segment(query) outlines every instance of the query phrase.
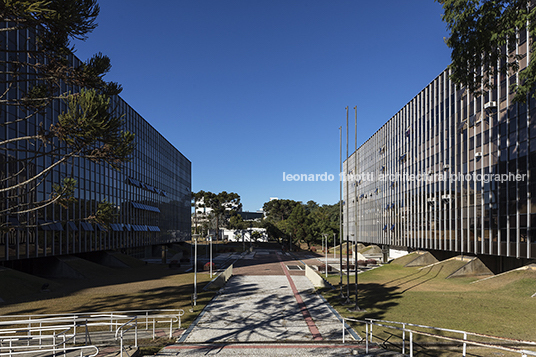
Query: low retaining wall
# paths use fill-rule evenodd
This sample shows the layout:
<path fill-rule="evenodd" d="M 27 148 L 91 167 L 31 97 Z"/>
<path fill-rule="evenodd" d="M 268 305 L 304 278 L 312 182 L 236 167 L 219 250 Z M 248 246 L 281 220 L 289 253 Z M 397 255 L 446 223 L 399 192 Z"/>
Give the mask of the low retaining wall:
<path fill-rule="evenodd" d="M 227 269 L 222 272 L 207 285 L 204 289 L 215 289 L 223 287 L 228 280 L 232 277 L 233 273 L 233 265 L 231 264 Z"/>
<path fill-rule="evenodd" d="M 316 271 L 307 265 L 305 265 L 305 274 L 307 278 L 311 281 L 314 287 L 321 288 L 325 287 L 330 286 Z"/>

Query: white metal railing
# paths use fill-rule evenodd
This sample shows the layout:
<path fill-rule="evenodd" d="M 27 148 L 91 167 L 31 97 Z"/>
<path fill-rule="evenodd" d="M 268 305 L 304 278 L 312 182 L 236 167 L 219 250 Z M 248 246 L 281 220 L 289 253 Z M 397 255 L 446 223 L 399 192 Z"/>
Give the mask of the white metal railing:
<path fill-rule="evenodd" d="M 375 319 L 370 319 L 362 320 L 347 318 L 342 318 L 342 336 L 343 344 L 345 341 L 346 321 L 350 321 L 365 324 L 365 343 L 366 353 L 369 353 L 369 345 L 372 341 L 373 337 L 372 328 L 373 325 L 401 331 L 402 335 L 402 354 L 406 354 L 406 333 L 409 334 L 409 356 L 413 357 L 413 347 L 414 343 L 413 338 L 414 334 L 460 343 L 463 347 L 462 354 L 465 357 L 467 352 L 467 345 L 470 345 L 518 353 L 523 357 L 536 356 L 536 352 L 513 347 L 508 347 L 490 343 L 471 340 L 466 339 L 468 336 L 481 337 L 511 343 L 526 345 L 536 346 L 536 342 L 532 341 L 510 339 L 458 330 L 448 329 L 408 323 L 388 321 Z M 463 338 L 445 336 L 427 332 L 415 330 L 407 328 L 408 326 L 433 330 L 434 331 L 449 332 L 457 334 L 461 334 Z M 388 324 L 402 325 L 401 327 L 393 326 Z"/>
<path fill-rule="evenodd" d="M 71 314 L 52 314 L 30 315 L 10 315 L 0 316 L 0 335 L 7 332 L 9 328 L 2 328 L 2 326 L 6 326 L 27 325 L 30 336 L 32 331 L 44 330 L 44 324 L 54 325 L 61 322 L 67 322 L 71 323 L 88 321 L 88 326 L 97 326 L 99 321 L 109 320 L 110 331 L 113 331 L 113 326 L 121 324 L 120 321 L 124 321 L 136 316 L 140 320 L 145 319 L 146 330 L 149 330 L 149 322 L 158 323 L 165 323 L 169 322 L 171 332 L 173 328 L 173 324 L 178 323 L 176 328 L 181 328 L 184 310 L 180 309 L 155 309 L 151 310 L 136 310 L 103 312 L 91 312 Z M 40 325 L 35 328 L 35 324 Z"/>
<path fill-rule="evenodd" d="M 137 348 L 137 317 L 133 317 L 132 319 L 126 322 L 117 328 L 116 332 L 115 333 L 115 340 L 120 339 L 120 357 L 123 357 L 123 353 L 124 349 L 123 340 L 124 334 L 133 328 L 135 329 L 135 348 Z"/>
<path fill-rule="evenodd" d="M 9 346 L 0 346 L 0 356 L 5 357 L 10 357 L 24 355 L 37 352 L 42 353 L 47 353 L 51 352 L 55 356 L 58 354 L 64 354 L 68 352 L 76 351 L 80 351 L 80 357 L 94 357 L 98 355 L 99 351 L 98 347 L 94 345 L 74 346 L 66 346 L 63 341 L 51 344 L 44 344 L 40 343 L 38 346 L 32 345 L 27 346 L 23 345 L 12 345 L 13 340 L 9 340 Z"/>
<path fill-rule="evenodd" d="M 39 330 L 40 335 L 34 336 L 17 335 L 0 337 L 0 356 L 9 356 L 33 353 L 38 352 L 52 352 L 55 357 L 59 353 L 80 350 L 80 356 L 96 356 L 98 353 L 98 347 L 86 344 L 82 346 L 67 346 L 67 344 L 75 344 L 76 333 L 74 333 L 78 325 L 76 323 L 73 325 L 62 325 L 48 326 Z M 95 349 L 95 354 L 88 354 L 84 355 L 84 351 L 88 348 Z M 27 327 L 26 329 L 15 331 L 20 333 L 28 331 Z M 43 334 L 41 333 L 50 331 L 54 332 L 51 334 Z M 63 327 L 67 327 L 58 333 L 55 332 Z M 69 333 L 72 329 L 73 333 L 69 334 Z M 46 343 L 47 339 L 51 342 Z M 32 330 L 36 331 L 37 327 Z"/>
<path fill-rule="evenodd" d="M 32 347 L 42 352 L 49 349 L 54 353 L 59 338 L 62 350 L 75 348 L 66 346 L 71 343 L 76 345 L 77 331 L 81 327 L 85 329 L 85 345 L 91 345 L 89 331 L 103 326 L 111 332 L 115 331 L 115 338 L 120 340 L 122 354 L 124 335 L 134 327 L 134 339 L 137 348 L 138 330 L 138 321 L 145 321 L 145 330 L 149 330 L 149 326 L 152 322 L 152 338 L 156 338 L 156 324 L 163 323 L 169 323 L 169 338 L 173 338 L 173 330 L 174 324 L 181 329 L 181 317 L 185 314 L 183 309 L 160 309 L 158 310 L 138 310 L 103 312 L 92 312 L 72 314 L 13 315 L 0 316 L 0 356 L 8 356 L 10 352 L 2 352 L 8 348 L 12 351 L 23 347 L 27 349 L 22 353 L 28 353 L 28 348 Z"/>

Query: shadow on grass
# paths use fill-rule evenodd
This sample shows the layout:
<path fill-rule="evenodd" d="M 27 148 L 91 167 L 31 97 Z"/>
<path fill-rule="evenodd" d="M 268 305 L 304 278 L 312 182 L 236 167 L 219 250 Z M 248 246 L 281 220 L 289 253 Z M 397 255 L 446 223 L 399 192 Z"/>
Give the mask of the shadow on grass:
<path fill-rule="evenodd" d="M 389 287 L 384 284 L 372 283 L 359 283 L 358 288 L 358 306 L 366 312 L 348 312 L 349 305 L 344 305 L 345 298 L 340 299 L 339 289 L 331 290 L 324 290 L 323 294 L 331 305 L 335 307 L 344 317 L 348 317 L 362 319 L 368 318 L 379 319 L 383 319 L 387 310 L 397 305 L 397 299 L 401 298 L 401 294 L 397 286 Z M 351 294 L 350 299 L 355 305 L 354 285 L 351 283 Z"/>
<path fill-rule="evenodd" d="M 427 274 L 432 270 L 428 269 L 424 274 L 423 271 L 425 270 L 418 270 L 413 273 L 405 275 L 401 277 L 393 279 L 389 281 L 385 282 L 385 284 L 392 284 L 401 285 L 412 281 L 418 279 Z M 405 280 L 405 279 L 410 279 L 406 281 Z"/>
<path fill-rule="evenodd" d="M 438 277 L 442 270 L 443 270 L 443 266 L 441 266 L 437 271 L 435 275 L 428 278 L 424 280 L 414 284 L 411 286 L 404 289 L 401 293 L 403 293 L 423 284 L 424 284 Z M 421 279 L 431 273 L 434 267 L 430 267 L 427 272 L 416 278 L 404 283 L 405 284 L 409 283 L 410 281 L 414 281 L 420 279 Z"/>
<path fill-rule="evenodd" d="M 204 273 L 198 274 L 198 306 L 191 311 L 191 298 L 193 291 L 193 277 L 181 278 L 183 274 L 163 266 L 147 265 L 135 268 L 111 269 L 112 274 L 90 279 L 54 279 L 61 285 L 61 289 L 44 294 L 38 293 L 26 298 L 32 305 L 21 305 L 21 309 L 16 310 L 16 314 L 35 314 L 55 312 L 115 311 L 137 309 L 153 309 L 182 308 L 186 312 L 181 321 L 188 326 L 201 310 L 215 296 L 216 292 L 202 290 L 209 279 Z M 206 338 L 206 342 L 239 339 L 246 340 L 268 338 L 277 340 L 304 339 L 303 332 L 281 327 L 282 321 L 291 324 L 302 323 L 303 317 L 292 294 L 279 294 L 285 290 L 289 290 L 288 286 L 282 284 L 274 286 L 264 286 L 257 284 L 248 284 L 249 280 L 240 281 L 241 276 L 234 276 L 224 289 L 225 300 L 217 298 L 212 301 L 211 310 L 219 313 L 216 317 L 232 324 L 228 329 L 218 329 L 208 324 L 207 328 L 219 337 Z M 295 258 L 274 249 L 259 249 L 251 259 L 243 259 L 237 262 L 236 267 L 247 267 L 251 271 L 269 269 L 269 274 L 283 276 L 281 263 L 295 262 Z M 260 291 L 261 296 L 255 297 L 254 308 L 250 311 L 244 311 L 237 301 L 248 302 Z M 160 286 L 151 282 L 164 278 Z M 134 287 L 121 284 L 139 283 Z M 312 309 L 322 307 L 318 306 L 307 306 Z M 176 285 L 173 280 L 168 279 L 176 279 Z M 38 302 L 47 299 L 51 300 Z M 90 291 L 95 288 L 95 292 Z"/>
<path fill-rule="evenodd" d="M 190 302 L 190 297 L 192 293 L 192 283 L 186 283 L 181 285 L 171 286 L 166 286 L 149 289 L 142 289 L 133 293 L 111 293 L 100 296 L 90 295 L 80 295 L 80 304 L 75 306 L 77 312 L 84 312 L 99 311 L 104 308 L 110 311 L 114 311 L 130 309 L 167 309 L 176 308 L 177 304 L 177 299 L 183 297 L 189 297 L 185 305 L 185 299 L 181 299 L 181 305 L 189 306 Z M 44 306 L 40 308 L 20 310 L 23 313 L 35 312 L 37 310 L 41 310 L 47 306 Z M 207 283 L 202 283 L 197 286 L 199 293 Z M 212 295 L 215 293 L 210 291 L 207 294 Z M 49 296 L 47 300 L 55 299 Z M 97 287 L 101 286 L 92 286 L 86 288 Z M 88 300 L 84 303 L 81 301 Z"/>
<path fill-rule="evenodd" d="M 363 309 L 371 312 L 364 313 L 361 317 L 364 318 L 383 319 L 385 311 L 392 307 L 397 305 L 396 300 L 401 298 L 404 293 L 428 282 L 438 277 L 444 267 L 441 267 L 431 276 L 433 268 L 409 274 L 407 276 L 399 278 L 383 284 L 373 283 L 359 283 L 358 287 L 359 291 L 359 306 Z M 399 282 L 395 285 L 390 285 L 395 281 Z M 411 284 L 407 286 L 404 285 Z"/>
<path fill-rule="evenodd" d="M 181 308 L 186 311 L 192 308 L 191 303 L 193 291 L 193 275 L 172 269 L 164 265 L 149 264 L 136 267 L 122 268 L 106 268 L 109 273 L 89 279 L 40 279 L 50 282 L 50 291 L 41 291 L 41 284 L 35 284 L 33 293 L 22 294 L 1 304 L 0 309 L 0 314 L 35 314 L 63 312 L 105 311 L 135 309 L 150 309 Z M 207 272 L 199 272 L 197 289 L 198 295 L 198 305 L 203 306 L 214 296 L 215 291 L 202 292 L 202 290 L 210 279 Z M 272 250 L 270 254 L 260 255 L 251 260 L 242 260 L 237 263 L 262 269 L 262 265 L 275 261 L 280 265 L 275 254 L 277 250 Z M 161 287 L 157 286 L 153 288 L 129 288 L 128 293 L 121 292 L 122 284 L 151 284 L 160 279 L 164 279 Z M 96 288 L 108 290 L 104 295 L 101 291 L 92 294 L 90 290 Z M 283 260 L 293 260 L 289 256 L 282 255 Z M 166 279 L 177 279 L 177 284 L 173 286 L 173 282 Z M 243 294 L 249 293 L 244 289 Z"/>
<path fill-rule="evenodd" d="M 35 293 L 23 295 L 1 304 L 0 309 L 0 314 L 32 314 L 122 310 L 133 309 L 148 309 L 181 308 L 186 309 L 191 306 L 191 297 L 193 293 L 193 273 L 182 273 L 162 265 L 149 265 L 133 268 L 111 269 L 110 275 L 91 279 L 47 279 L 55 285 L 48 291 L 42 291 L 37 287 Z M 198 294 L 200 300 L 206 295 L 209 301 L 215 293 L 215 291 L 201 292 L 209 280 L 208 273 L 198 273 Z M 120 292 L 127 285 L 128 292 Z M 144 288 L 144 284 L 155 288 Z M 91 289 L 97 289 L 93 294 Z"/>

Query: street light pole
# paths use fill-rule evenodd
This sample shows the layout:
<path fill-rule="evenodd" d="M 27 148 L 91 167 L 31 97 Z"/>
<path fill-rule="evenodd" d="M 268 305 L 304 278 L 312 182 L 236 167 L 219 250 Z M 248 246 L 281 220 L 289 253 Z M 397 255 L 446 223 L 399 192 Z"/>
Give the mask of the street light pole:
<path fill-rule="evenodd" d="M 194 286 L 193 301 L 193 305 L 196 306 L 197 298 L 197 248 L 198 236 L 200 235 L 194 235 Z"/>
<path fill-rule="evenodd" d="M 340 296 L 341 300 L 344 296 L 343 291 L 343 279 L 342 256 L 342 246 L 343 242 L 342 235 L 343 230 L 342 229 L 342 184 L 344 176 L 343 177 L 342 162 L 342 126 L 339 127 L 340 145 L 340 172 L 339 176 L 340 185 L 339 183 L 340 189 L 340 195 L 339 204 L 340 208 L 339 213 L 339 255 L 340 259 L 339 263 L 340 263 L 339 269 L 340 281 L 339 285 L 340 287 Z"/>
<path fill-rule="evenodd" d="M 212 260 L 213 260 L 212 253 L 212 242 L 213 238 L 214 237 L 210 236 L 210 277 L 211 279 L 213 274 L 212 263 L 213 265 Z"/>
<path fill-rule="evenodd" d="M 346 228 L 345 232 L 346 242 L 346 249 L 347 255 L 346 253 L 347 276 L 347 285 L 346 283 L 347 288 L 346 303 L 350 303 L 349 277 L 350 273 L 349 244 L 350 239 L 349 234 L 349 190 L 348 177 L 346 180 L 346 197 L 345 201 L 346 211 L 345 220 Z M 348 163 L 349 156 L 348 152 L 349 126 L 349 110 L 347 105 L 346 110 L 346 161 L 347 163 L 346 168 L 346 172 L 348 172 L 349 166 L 349 161 Z"/>
<path fill-rule="evenodd" d="M 336 235 L 337 234 L 333 233 L 334 243 L 333 242 L 334 246 L 334 259 L 336 259 L 336 251 L 335 253 L 336 247 Z"/>
<path fill-rule="evenodd" d="M 348 304 L 350 303 L 350 286 L 349 288 L 350 281 L 349 276 L 350 278 L 350 258 L 349 254 L 350 248 L 350 238 L 347 234 L 346 237 L 346 253 L 347 251 L 346 257 L 347 273 L 346 292 L 346 299 L 345 303 Z"/>
<path fill-rule="evenodd" d="M 328 248 L 327 250 L 328 245 L 327 234 L 324 234 L 326 242 L 325 244 L 326 248 L 325 257 L 325 275 L 326 279 L 328 275 L 328 258 L 327 260 L 328 254 Z"/>
<path fill-rule="evenodd" d="M 289 252 L 293 251 L 292 250 L 292 239 L 290 234 L 289 236 Z"/>
<path fill-rule="evenodd" d="M 354 200 L 355 204 L 354 207 L 355 225 L 354 229 L 355 233 L 354 249 L 355 259 L 355 304 L 354 311 L 362 311 L 358 304 L 358 258 L 357 248 L 358 236 L 358 225 L 357 204 L 358 200 L 357 199 L 357 184 L 355 184 L 354 196 L 355 196 Z M 355 141 L 354 164 L 354 173 L 357 174 L 357 106 L 355 106 Z"/>

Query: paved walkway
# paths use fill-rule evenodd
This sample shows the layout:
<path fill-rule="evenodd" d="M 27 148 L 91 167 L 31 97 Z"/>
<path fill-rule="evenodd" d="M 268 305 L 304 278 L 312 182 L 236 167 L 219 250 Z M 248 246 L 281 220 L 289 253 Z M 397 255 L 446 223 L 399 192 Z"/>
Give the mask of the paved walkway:
<path fill-rule="evenodd" d="M 221 291 L 205 309 L 202 315 L 195 325 L 181 340 L 187 343 L 244 342 L 307 342 L 329 340 L 340 340 L 342 336 L 342 324 L 328 304 L 314 291 L 314 287 L 300 268 L 296 269 L 300 264 L 287 255 L 270 251 L 261 250 L 248 255 L 236 264 L 235 274 Z"/>
<path fill-rule="evenodd" d="M 346 330 L 347 344 L 341 344 L 342 334 L 342 323 L 334 309 L 318 294 L 305 274 L 303 264 L 290 255 L 273 250 L 255 250 L 235 262 L 232 277 L 179 340 L 180 344 L 168 346 L 158 353 L 158 357 L 177 356 L 209 356 L 216 355 L 220 357 L 235 356 L 304 356 L 400 356 L 399 354 L 372 347 L 366 354 L 364 344 L 358 344 Z M 356 339 L 360 338 L 351 331 Z"/>

